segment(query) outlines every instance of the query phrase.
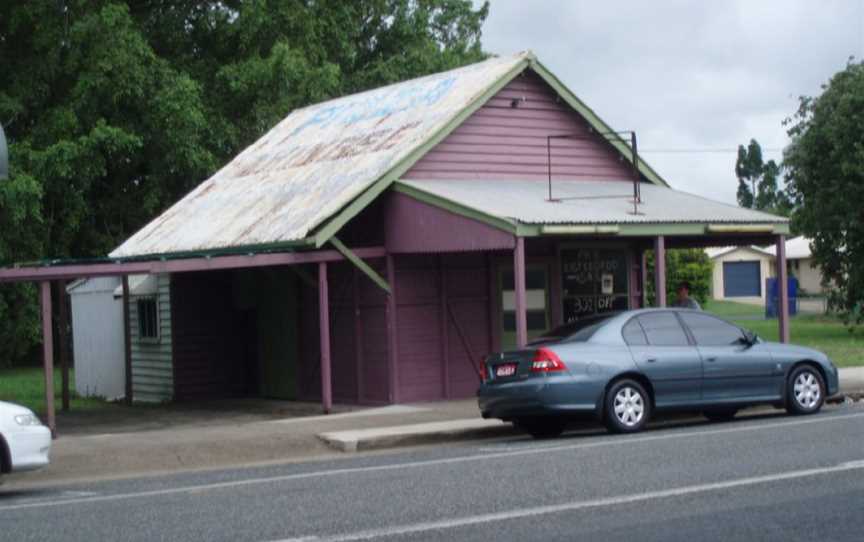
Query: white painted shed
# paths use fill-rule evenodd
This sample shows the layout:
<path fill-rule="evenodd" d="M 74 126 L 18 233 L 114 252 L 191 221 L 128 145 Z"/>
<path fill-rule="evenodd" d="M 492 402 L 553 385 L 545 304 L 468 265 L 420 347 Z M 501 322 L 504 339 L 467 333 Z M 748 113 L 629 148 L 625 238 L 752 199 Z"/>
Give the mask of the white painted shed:
<path fill-rule="evenodd" d="M 74 351 L 74 367 L 75 389 L 79 395 L 90 397 L 98 396 L 111 400 L 123 398 L 125 394 L 124 339 L 122 300 L 114 297 L 115 289 L 121 285 L 120 277 L 100 277 L 76 281 L 67 286 L 67 292 L 70 294 Z"/>

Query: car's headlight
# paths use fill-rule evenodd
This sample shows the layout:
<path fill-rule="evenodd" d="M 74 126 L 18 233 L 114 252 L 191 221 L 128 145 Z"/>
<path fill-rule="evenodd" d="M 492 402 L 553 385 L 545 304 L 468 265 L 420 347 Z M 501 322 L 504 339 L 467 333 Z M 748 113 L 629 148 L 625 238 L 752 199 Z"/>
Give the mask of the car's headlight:
<path fill-rule="evenodd" d="M 38 417 L 33 414 L 23 414 L 21 415 L 17 415 L 13 418 L 17 424 L 21 426 L 41 426 L 42 424 Z"/>

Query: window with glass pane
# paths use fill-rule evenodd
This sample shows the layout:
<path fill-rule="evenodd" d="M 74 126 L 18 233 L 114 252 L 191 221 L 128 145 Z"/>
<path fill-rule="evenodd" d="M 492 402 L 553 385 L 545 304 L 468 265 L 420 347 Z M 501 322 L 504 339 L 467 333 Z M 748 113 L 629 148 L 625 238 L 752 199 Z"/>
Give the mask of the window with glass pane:
<path fill-rule="evenodd" d="M 144 339 L 155 340 L 159 338 L 159 329 L 158 306 L 157 300 L 152 297 L 138 299 L 137 304 L 139 338 Z"/>
<path fill-rule="evenodd" d="M 547 297 L 548 274 L 546 266 L 531 265 L 526 268 L 526 311 L 528 338 L 533 338 L 549 328 L 549 321 Z M 501 269 L 500 277 L 501 281 L 502 335 L 502 349 L 515 347 L 516 342 L 515 335 L 516 328 L 515 307 L 515 289 L 513 268 Z"/>
<path fill-rule="evenodd" d="M 595 249 L 576 248 L 561 250 L 563 309 L 565 323 L 588 315 L 620 310 L 625 310 L 629 307 L 628 292 L 629 286 L 628 259 L 626 251 L 611 249 Z"/>
<path fill-rule="evenodd" d="M 677 318 L 674 313 L 668 312 L 659 312 L 641 315 L 637 318 L 645 332 L 648 343 L 653 346 L 687 346 L 689 343 L 686 335 Z"/>
<path fill-rule="evenodd" d="M 622 330 L 623 337 L 626 343 L 631 346 L 643 346 L 648 344 L 648 342 L 644 331 L 636 318 L 633 318 L 626 324 Z"/>
<path fill-rule="evenodd" d="M 682 313 L 681 316 L 685 324 L 690 330 L 696 341 L 697 345 L 704 346 L 724 346 L 740 344 L 744 338 L 743 331 L 739 328 L 720 319 L 704 314 L 700 314 Z"/>

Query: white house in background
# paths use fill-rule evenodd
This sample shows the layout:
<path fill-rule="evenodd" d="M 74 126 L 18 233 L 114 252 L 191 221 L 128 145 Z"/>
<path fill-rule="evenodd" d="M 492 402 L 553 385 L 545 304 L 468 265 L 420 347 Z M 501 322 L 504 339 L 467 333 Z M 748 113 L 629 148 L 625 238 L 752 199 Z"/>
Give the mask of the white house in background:
<path fill-rule="evenodd" d="M 728 300 L 760 304 L 765 302 L 765 279 L 776 277 L 776 245 L 763 248 L 753 246 L 742 246 L 705 249 L 713 264 L 713 270 L 711 294 L 714 300 Z M 810 245 L 810 240 L 804 237 L 796 237 L 786 241 L 786 254 L 789 276 L 798 279 L 799 292 L 819 295 L 827 292 L 821 283 L 822 277 L 821 270 L 813 261 Z"/>
<path fill-rule="evenodd" d="M 774 262 L 775 256 L 767 250 L 753 246 L 742 246 L 705 249 L 712 262 L 713 270 L 711 288 L 711 297 L 716 300 L 726 300 L 757 304 L 765 304 L 765 279 L 775 275 Z"/>
<path fill-rule="evenodd" d="M 788 269 L 791 276 L 795 276 L 799 282 L 799 290 L 809 294 L 825 294 L 827 289 L 822 286 L 822 272 L 818 265 L 814 262 L 810 246 L 810 239 L 803 237 L 797 237 L 786 241 L 786 254 Z M 772 255 L 776 255 L 776 247 L 768 247 L 767 249 Z"/>
<path fill-rule="evenodd" d="M 76 392 L 83 396 L 103 397 L 112 400 L 125 398 L 126 380 L 123 322 L 122 289 L 121 279 L 116 276 L 75 281 L 68 285 L 72 317 L 73 347 Z M 137 392 L 135 399 L 139 401 L 164 401 L 164 387 L 171 387 L 173 379 L 170 361 L 171 324 L 169 291 L 166 277 L 154 275 L 131 275 L 129 279 L 130 297 L 130 336 L 132 359 L 132 376 Z"/>

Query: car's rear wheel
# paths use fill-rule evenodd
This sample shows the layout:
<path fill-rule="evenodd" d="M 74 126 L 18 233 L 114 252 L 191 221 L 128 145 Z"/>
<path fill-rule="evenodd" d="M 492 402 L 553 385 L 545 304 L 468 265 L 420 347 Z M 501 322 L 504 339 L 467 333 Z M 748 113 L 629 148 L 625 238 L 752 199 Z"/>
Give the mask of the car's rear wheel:
<path fill-rule="evenodd" d="M 715 409 L 704 410 L 703 414 L 707 419 L 713 422 L 719 422 L 728 421 L 733 420 L 738 410 L 737 408 L 717 408 Z"/>
<path fill-rule="evenodd" d="M 629 379 L 623 379 L 613 383 L 606 394 L 604 411 L 606 426 L 611 432 L 620 433 L 630 433 L 642 430 L 651 416 L 651 402 L 650 397 L 643 386 L 639 382 Z"/>
<path fill-rule="evenodd" d="M 786 409 L 790 414 L 797 415 L 813 414 L 819 411 L 824 403 L 825 395 L 825 384 L 820 372 L 810 365 L 801 365 L 791 372 L 787 381 Z"/>
<path fill-rule="evenodd" d="M 562 434 L 565 428 L 566 424 L 565 420 L 552 417 L 539 417 L 537 418 L 521 418 L 513 421 L 515 426 L 529 434 L 536 439 L 546 439 L 558 437 Z"/>

